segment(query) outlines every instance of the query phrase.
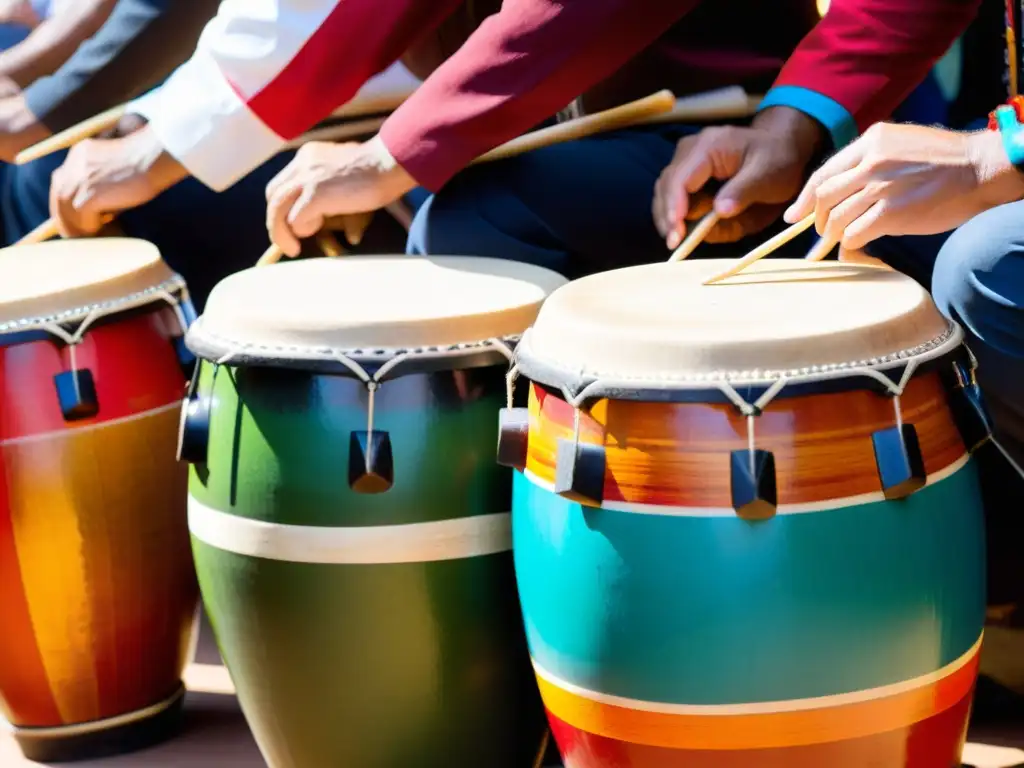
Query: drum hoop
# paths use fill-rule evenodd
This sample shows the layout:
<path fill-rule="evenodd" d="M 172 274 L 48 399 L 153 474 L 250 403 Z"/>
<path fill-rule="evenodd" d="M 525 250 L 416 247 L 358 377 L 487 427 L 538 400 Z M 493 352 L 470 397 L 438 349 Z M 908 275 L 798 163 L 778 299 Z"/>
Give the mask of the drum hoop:
<path fill-rule="evenodd" d="M 516 350 L 512 375 L 522 375 L 535 382 L 561 391 L 569 402 L 577 404 L 598 399 L 678 401 L 692 400 L 696 392 L 714 392 L 718 390 L 772 390 L 784 397 L 786 388 L 795 387 L 805 391 L 808 385 L 838 383 L 843 380 L 868 378 L 876 383 L 884 383 L 879 377 L 892 382 L 893 386 L 885 385 L 890 390 L 897 384 L 884 374 L 913 365 L 915 370 L 951 355 L 963 345 L 964 333 L 958 324 L 950 322 L 944 333 L 917 346 L 866 360 L 838 362 L 787 370 L 753 370 L 719 371 L 702 374 L 665 374 L 657 376 L 631 376 L 569 369 L 552 362 L 531 357 L 529 346 L 532 329 L 525 334 Z"/>
<path fill-rule="evenodd" d="M 210 362 L 228 365 L 262 366 L 307 371 L 320 374 L 362 377 L 353 371 L 349 362 L 373 372 L 388 367 L 387 375 L 379 377 L 378 381 L 414 373 L 484 366 L 510 360 L 521 336 L 517 335 L 438 346 L 379 348 L 372 349 L 320 347 L 289 345 L 266 345 L 249 342 L 242 342 L 212 333 L 205 328 L 202 317 L 191 326 L 186 337 L 186 346 L 198 357 Z M 401 358 L 397 365 L 391 364 Z"/>
<path fill-rule="evenodd" d="M 48 315 L 33 316 L 0 324 L 0 335 L 37 330 L 48 331 L 55 326 L 61 326 L 87 320 L 94 321 L 104 317 L 151 304 L 161 300 L 175 299 L 178 304 L 187 299 L 187 290 L 184 278 L 174 274 L 171 278 L 143 290 L 119 298 L 71 308 Z"/>

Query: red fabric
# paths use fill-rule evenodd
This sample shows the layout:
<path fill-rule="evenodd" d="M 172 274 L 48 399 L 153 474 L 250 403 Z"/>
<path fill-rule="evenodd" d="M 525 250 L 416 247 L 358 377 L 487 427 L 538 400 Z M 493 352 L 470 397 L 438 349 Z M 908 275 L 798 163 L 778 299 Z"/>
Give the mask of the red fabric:
<path fill-rule="evenodd" d="M 576 96 L 609 75 L 667 31 L 701 0 L 507 0 L 501 12 L 488 18 L 462 48 L 438 70 L 384 125 L 380 135 L 398 162 L 424 186 L 437 191 L 456 172 L 488 150 L 519 135 L 560 110 Z"/>
<path fill-rule="evenodd" d="M 302 48 L 276 76 L 258 93 L 248 99 L 248 106 L 275 133 L 289 140 L 298 137 L 315 123 L 352 98 L 369 78 L 386 68 L 401 56 L 411 41 L 435 27 L 458 6 L 461 0 L 389 0 L 385 3 L 375 0 L 341 0 Z M 325 62 L 334 62 L 334 66 L 324 66 Z"/>
<path fill-rule="evenodd" d="M 775 84 L 803 87 L 829 97 L 843 106 L 854 118 L 860 130 L 888 117 L 967 28 L 976 14 L 981 0 L 833 0 L 826 16 L 805 39 L 783 69 Z"/>

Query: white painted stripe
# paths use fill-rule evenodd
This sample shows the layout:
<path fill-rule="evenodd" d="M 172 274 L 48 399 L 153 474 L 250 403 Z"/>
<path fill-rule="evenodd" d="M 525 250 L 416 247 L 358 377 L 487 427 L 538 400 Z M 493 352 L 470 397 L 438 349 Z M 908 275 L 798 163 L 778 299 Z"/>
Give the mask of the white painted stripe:
<path fill-rule="evenodd" d="M 683 517 L 736 517 L 736 512 L 730 507 L 692 507 L 661 505 L 609 501 L 602 504 L 599 508 L 614 511 L 651 515 Z M 776 514 L 781 515 L 802 514 L 825 511 L 885 501 L 884 495 L 880 492 L 804 503 L 779 505 Z M 934 485 L 948 478 L 965 466 L 970 458 L 969 453 L 964 455 L 946 467 L 928 476 L 926 486 Z M 554 494 L 553 484 L 525 469 L 524 474 L 533 484 Z"/>
<path fill-rule="evenodd" d="M 93 431 L 110 428 L 157 416 L 172 410 L 181 410 L 181 400 L 169 404 L 116 419 L 104 421 L 38 434 L 0 440 L 0 447 L 30 443 L 70 437 Z"/>
<path fill-rule="evenodd" d="M 348 527 L 325 527 L 289 525 L 253 520 L 215 510 L 190 496 L 188 506 L 189 526 L 193 536 L 212 547 L 237 554 L 279 561 L 314 564 L 374 564 L 430 562 L 477 557 L 509 551 L 512 546 L 510 513 L 491 514 L 434 522 L 384 526 Z"/>
<path fill-rule="evenodd" d="M 590 690 L 565 681 L 540 666 L 534 658 L 533 664 L 536 675 L 563 691 L 594 702 L 636 711 L 675 715 L 708 716 L 768 714 L 813 710 L 862 703 L 891 697 L 930 686 L 954 674 L 972 661 L 981 649 L 984 632 L 969 651 L 953 662 L 934 672 L 908 680 L 884 686 L 849 693 L 803 699 L 723 705 L 693 705 L 650 702 L 606 694 Z"/>

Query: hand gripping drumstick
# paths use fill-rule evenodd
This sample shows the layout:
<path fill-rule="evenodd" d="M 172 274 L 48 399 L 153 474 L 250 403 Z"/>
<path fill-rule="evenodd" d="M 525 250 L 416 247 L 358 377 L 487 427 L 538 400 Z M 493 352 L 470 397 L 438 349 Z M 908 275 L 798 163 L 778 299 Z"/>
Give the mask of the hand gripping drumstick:
<path fill-rule="evenodd" d="M 673 94 L 667 89 L 642 99 L 608 110 L 526 134 L 496 148 L 474 160 L 470 165 L 510 158 L 537 149 L 637 124 L 653 116 L 670 112 L 676 104 Z M 271 245 L 256 264 L 263 265 L 274 263 L 282 258 L 284 254 L 276 245 Z"/>
<path fill-rule="evenodd" d="M 815 215 L 813 213 L 779 233 L 741 258 L 729 269 L 705 281 L 703 285 L 711 285 L 738 274 L 754 263 L 769 255 L 782 246 L 794 239 L 812 226 L 815 220 Z"/>

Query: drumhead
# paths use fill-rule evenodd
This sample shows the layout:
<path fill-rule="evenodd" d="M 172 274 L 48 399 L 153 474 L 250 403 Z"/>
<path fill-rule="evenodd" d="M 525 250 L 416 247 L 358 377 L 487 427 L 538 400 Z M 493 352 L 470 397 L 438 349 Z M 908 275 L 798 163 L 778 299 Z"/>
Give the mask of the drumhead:
<path fill-rule="evenodd" d="M 103 314 L 154 301 L 158 292 L 180 290 L 184 284 L 163 261 L 157 248 L 146 241 L 124 238 L 99 238 L 55 241 L 0 249 L 0 331 L 23 330 L 53 322 L 72 321 L 96 312 Z"/>
<path fill-rule="evenodd" d="M 333 359 L 342 352 L 355 358 L 380 357 L 411 350 L 429 351 L 476 344 L 487 340 L 517 337 L 533 322 L 546 296 L 566 282 L 563 277 L 547 269 L 503 260 L 471 257 L 417 257 L 397 255 L 307 259 L 246 270 L 228 277 L 212 290 L 204 314 L 193 326 L 188 337 L 188 346 L 201 356 L 215 360 L 230 354 L 235 361 L 272 362 Z"/>
<path fill-rule="evenodd" d="M 770 382 L 780 379 L 807 380 L 858 367 L 884 368 L 902 366 L 913 356 L 937 356 L 960 345 L 961 330 L 942 316 L 925 290 L 911 278 L 889 269 L 870 266 L 788 260 L 762 260 L 740 275 L 710 286 L 703 282 L 733 264 L 725 260 L 701 260 L 682 263 L 664 263 L 612 271 L 577 280 L 554 293 L 543 307 L 533 328 L 525 335 L 516 353 L 521 371 L 545 384 L 577 390 L 598 380 L 635 383 L 638 388 L 705 387 L 716 382 Z"/>

